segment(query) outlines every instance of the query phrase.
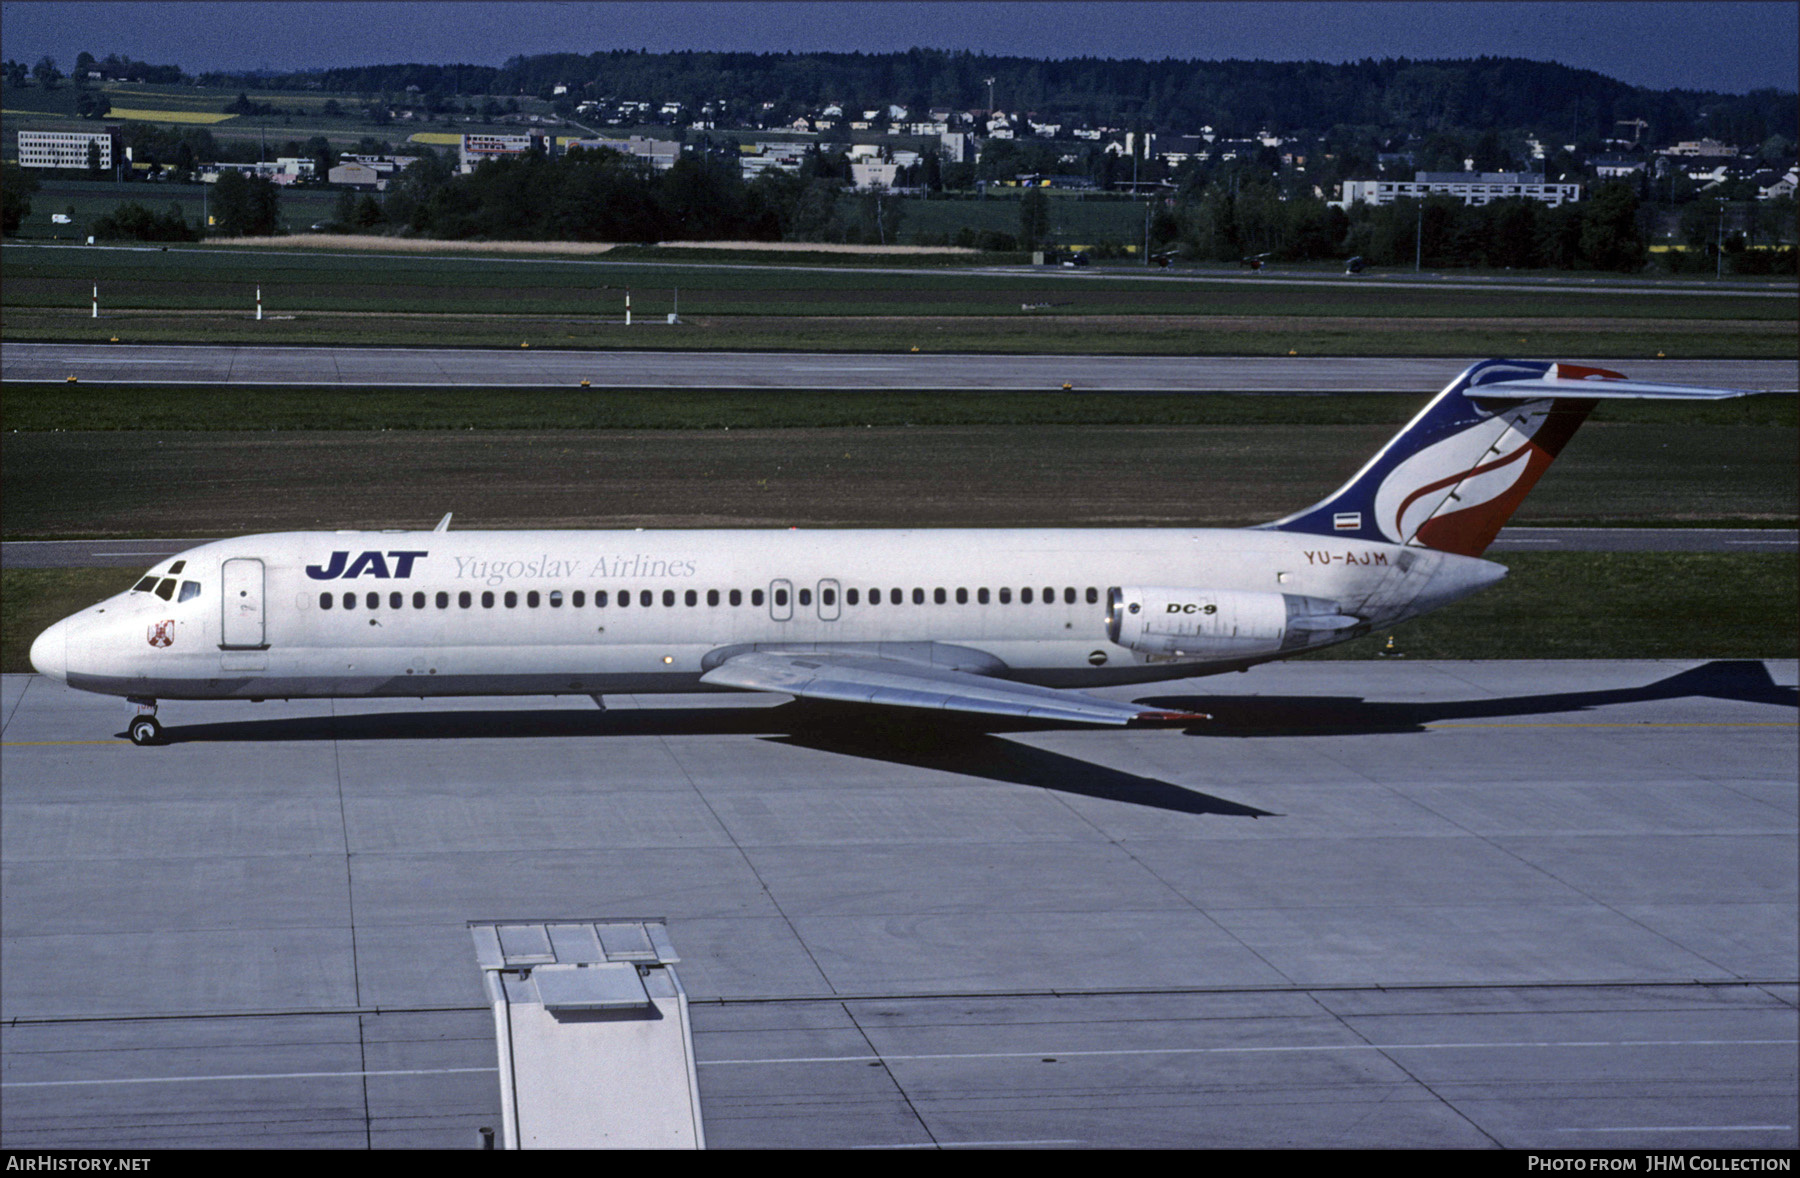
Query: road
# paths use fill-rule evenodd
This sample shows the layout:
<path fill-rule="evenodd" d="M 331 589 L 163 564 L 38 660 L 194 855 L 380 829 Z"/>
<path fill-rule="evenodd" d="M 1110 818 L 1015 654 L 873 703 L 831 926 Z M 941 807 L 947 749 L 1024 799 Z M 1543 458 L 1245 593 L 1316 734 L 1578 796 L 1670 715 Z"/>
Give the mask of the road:
<path fill-rule="evenodd" d="M 11 382 L 177 383 L 246 385 L 547 387 L 658 388 L 1008 391 L 1058 390 L 1067 385 L 1078 391 L 1311 393 L 1360 392 L 1431 392 L 1444 386 L 1466 365 L 1462 360 L 1403 358 L 1074 356 L 569 351 L 548 349 L 394 348 L 8 343 L 0 356 L 0 379 Z M 1582 357 L 1584 361 L 1644 379 L 1786 393 L 1800 389 L 1800 366 L 1789 360 L 1615 360 Z"/>

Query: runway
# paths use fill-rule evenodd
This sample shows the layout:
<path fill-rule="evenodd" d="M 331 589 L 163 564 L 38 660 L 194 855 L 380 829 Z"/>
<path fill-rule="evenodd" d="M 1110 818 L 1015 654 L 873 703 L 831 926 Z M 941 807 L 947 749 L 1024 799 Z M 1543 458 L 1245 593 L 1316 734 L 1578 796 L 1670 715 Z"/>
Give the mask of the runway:
<path fill-rule="evenodd" d="M 867 720 L 762 696 L 611 697 L 604 713 L 584 699 L 165 704 L 170 746 L 138 749 L 121 738 L 127 705 L 24 674 L 0 679 L 0 864 L 4 869 L 0 1005 L 0 1145 L 10 1149 L 228 1146 L 468 1147 L 500 1117 L 494 1040 L 465 921 L 664 915 L 692 1006 L 702 1109 L 712 1147 L 1398 1147 L 1590 1149 L 1794 1149 L 1797 1144 L 1797 664 L 1786 662 L 1293 663 L 1109 694 L 1197 706 L 1217 717 L 1206 728 L 1110 731 Z"/>
<path fill-rule="evenodd" d="M 553 387 L 640 388 L 1027 391 L 1074 390 L 1088 392 L 1249 392 L 1258 393 L 1431 392 L 1444 387 L 1472 359 L 1277 357 L 1216 357 L 744 353 L 656 351 L 603 353 L 595 351 L 169 345 L 98 345 L 9 342 L 0 356 L 0 379 L 7 381 L 157 384 Z M 1786 393 L 1800 388 L 1800 366 L 1792 361 L 1724 360 L 1609 360 L 1582 357 L 1581 362 L 1612 368 L 1638 379 Z"/>

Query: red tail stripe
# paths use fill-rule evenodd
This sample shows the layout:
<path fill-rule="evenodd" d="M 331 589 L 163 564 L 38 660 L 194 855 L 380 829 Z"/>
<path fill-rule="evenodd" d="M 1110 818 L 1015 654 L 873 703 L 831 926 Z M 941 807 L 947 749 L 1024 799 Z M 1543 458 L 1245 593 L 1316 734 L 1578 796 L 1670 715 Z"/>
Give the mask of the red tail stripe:
<path fill-rule="evenodd" d="M 1486 465 L 1478 465 L 1468 470 L 1445 478 L 1420 488 L 1404 499 L 1396 510 L 1394 518 L 1394 530 L 1396 535 L 1400 535 L 1400 523 L 1410 505 L 1419 498 L 1435 490 L 1456 484 L 1470 477 L 1497 469 L 1527 458 L 1532 447 L 1529 441 L 1506 457 Z M 1401 536 L 1402 542 L 1406 542 L 1407 537 Z"/>

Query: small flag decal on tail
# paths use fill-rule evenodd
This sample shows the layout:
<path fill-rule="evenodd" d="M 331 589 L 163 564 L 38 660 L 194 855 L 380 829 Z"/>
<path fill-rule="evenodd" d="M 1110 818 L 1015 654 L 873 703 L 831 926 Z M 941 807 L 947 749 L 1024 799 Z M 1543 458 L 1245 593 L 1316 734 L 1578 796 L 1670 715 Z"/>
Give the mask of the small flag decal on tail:
<path fill-rule="evenodd" d="M 1335 530 L 1360 530 L 1362 526 L 1361 512 L 1334 512 L 1333 521 Z"/>

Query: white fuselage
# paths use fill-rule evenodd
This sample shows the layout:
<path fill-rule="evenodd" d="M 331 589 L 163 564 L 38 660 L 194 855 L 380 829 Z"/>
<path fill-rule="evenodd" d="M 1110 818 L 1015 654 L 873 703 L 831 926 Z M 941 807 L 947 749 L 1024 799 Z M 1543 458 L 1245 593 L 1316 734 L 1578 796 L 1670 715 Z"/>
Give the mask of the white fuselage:
<path fill-rule="evenodd" d="M 1307 639 L 1309 648 L 1412 617 L 1498 580 L 1500 565 L 1418 548 L 1263 530 L 924 530 L 315 532 L 256 535 L 208 543 L 157 566 L 150 576 L 176 581 L 166 600 L 151 587 L 119 594 L 55 625 L 33 644 L 32 662 L 76 687 L 117 695 L 167 699 L 580 693 L 692 690 L 729 650 L 855 647 L 901 653 L 930 643 L 981 653 L 996 677 L 1065 688 L 1145 681 L 1230 669 L 1292 653 L 1289 649 L 1233 656 L 1141 653 L 1108 640 L 1108 592 L 1117 586 L 1169 586 L 1321 598 L 1365 623 L 1352 632 Z"/>

